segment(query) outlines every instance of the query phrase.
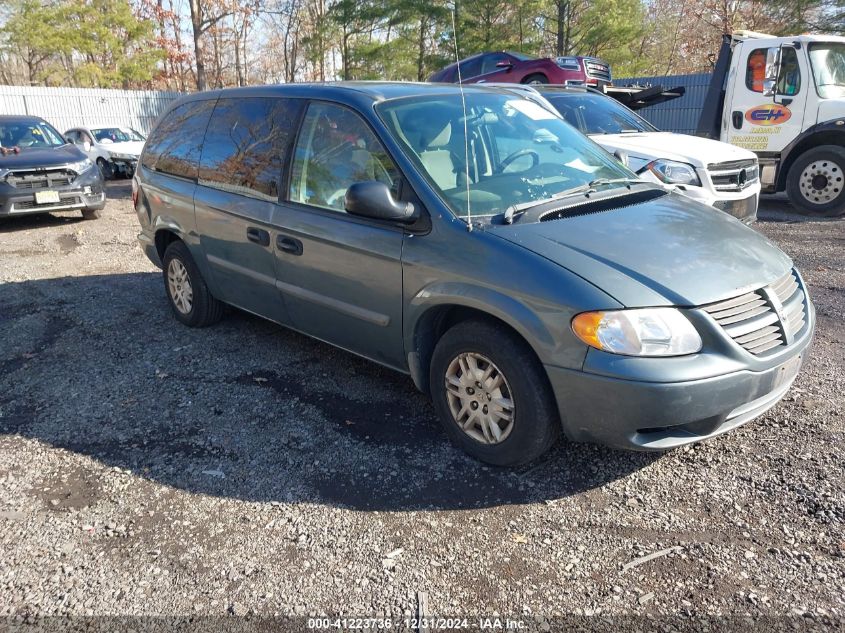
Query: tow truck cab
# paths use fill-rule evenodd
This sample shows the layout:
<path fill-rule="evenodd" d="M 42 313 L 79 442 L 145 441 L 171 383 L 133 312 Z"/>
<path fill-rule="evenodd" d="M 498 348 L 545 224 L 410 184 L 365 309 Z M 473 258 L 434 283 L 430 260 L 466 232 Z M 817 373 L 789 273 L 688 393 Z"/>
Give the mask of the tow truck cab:
<path fill-rule="evenodd" d="M 759 158 L 761 183 L 764 193 L 786 191 L 792 203 L 801 211 L 817 215 L 835 216 L 845 214 L 845 37 L 806 35 L 791 37 L 778 37 L 746 31 L 740 31 L 724 38 L 698 126 L 698 135 L 721 140 L 754 151 Z"/>

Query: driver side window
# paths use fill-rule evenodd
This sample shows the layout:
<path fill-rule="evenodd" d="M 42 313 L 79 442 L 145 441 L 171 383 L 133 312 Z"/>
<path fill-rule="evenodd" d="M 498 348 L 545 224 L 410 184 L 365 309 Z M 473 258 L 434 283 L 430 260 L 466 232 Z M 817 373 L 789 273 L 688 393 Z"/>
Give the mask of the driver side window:
<path fill-rule="evenodd" d="M 347 187 L 357 182 L 377 180 L 386 184 L 395 191 L 398 186 L 398 171 L 381 144 L 367 125 L 359 116 L 347 108 L 332 104 L 315 102 L 310 104 L 303 122 L 295 150 L 290 187 L 290 200 L 344 213 L 344 200 Z"/>

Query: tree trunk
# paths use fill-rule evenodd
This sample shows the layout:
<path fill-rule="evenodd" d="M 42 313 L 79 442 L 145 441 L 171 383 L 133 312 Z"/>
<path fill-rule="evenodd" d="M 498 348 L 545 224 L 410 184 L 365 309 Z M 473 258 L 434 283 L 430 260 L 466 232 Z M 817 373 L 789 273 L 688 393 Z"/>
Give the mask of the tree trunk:
<path fill-rule="evenodd" d="M 205 48 L 204 48 L 202 24 L 203 20 L 200 0 L 189 0 L 196 64 L 196 75 L 197 91 L 203 91 L 207 89 L 207 82 L 206 71 L 204 62 Z"/>
<path fill-rule="evenodd" d="M 566 8 L 567 2 L 564 0 L 557 0 L 557 21 L 556 44 L 556 55 L 560 56 L 564 55 L 565 45 L 565 30 Z"/>
<path fill-rule="evenodd" d="M 425 44 L 425 40 L 427 21 L 425 17 L 420 17 L 420 24 L 418 48 L 418 57 L 417 61 L 418 65 L 418 69 L 417 80 L 421 82 L 424 81 Z"/>

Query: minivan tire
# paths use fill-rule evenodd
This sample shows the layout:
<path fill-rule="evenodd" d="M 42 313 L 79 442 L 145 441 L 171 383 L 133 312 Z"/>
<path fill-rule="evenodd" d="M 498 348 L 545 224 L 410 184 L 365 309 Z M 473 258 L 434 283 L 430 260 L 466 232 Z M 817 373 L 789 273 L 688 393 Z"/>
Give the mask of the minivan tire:
<path fill-rule="evenodd" d="M 549 450 L 560 434 L 560 421 L 555 401 L 545 372 L 533 351 L 521 338 L 505 327 L 490 321 L 473 319 L 461 322 L 446 331 L 435 347 L 430 366 L 430 389 L 436 411 L 447 434 L 452 441 L 476 459 L 497 466 L 514 466 L 531 462 Z M 468 354 L 478 358 L 475 362 L 492 361 L 493 371 L 501 373 L 513 404 L 512 426 L 503 439 L 496 443 L 490 443 L 473 437 L 460 427 L 452 410 L 452 405 L 461 402 L 453 392 L 447 393 L 447 373 L 452 372 L 453 364 Z M 490 393 L 480 388 L 479 402 L 489 401 Z M 469 388 L 464 388 L 463 394 L 469 393 Z"/>
<path fill-rule="evenodd" d="M 787 194 L 790 201 L 800 213 L 824 217 L 835 217 L 845 214 L 845 149 L 834 145 L 822 145 L 810 149 L 799 156 L 791 166 L 787 175 Z M 826 202 L 811 200 L 805 194 L 812 196 L 812 178 L 820 178 L 827 191 L 828 185 L 834 194 L 833 199 Z M 817 170 L 817 175 L 812 175 Z"/>
<path fill-rule="evenodd" d="M 181 241 L 174 241 L 166 249 L 163 260 L 163 277 L 166 293 L 173 313 L 180 322 L 191 327 L 206 327 L 219 321 L 223 316 L 224 304 L 212 296 L 187 246 Z M 169 278 L 171 272 L 178 279 L 186 279 L 190 289 L 190 304 L 178 303 L 174 293 L 178 291 L 173 288 Z M 179 285 L 180 289 L 184 287 L 183 283 Z"/>

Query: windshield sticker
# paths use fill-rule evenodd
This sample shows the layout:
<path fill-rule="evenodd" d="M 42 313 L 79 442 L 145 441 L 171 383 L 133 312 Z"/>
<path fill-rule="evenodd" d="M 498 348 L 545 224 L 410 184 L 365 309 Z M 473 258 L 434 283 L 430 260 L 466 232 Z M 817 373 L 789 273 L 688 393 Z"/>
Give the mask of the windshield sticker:
<path fill-rule="evenodd" d="M 780 104 L 770 103 L 757 106 L 750 109 L 745 113 L 745 119 L 753 125 L 770 126 L 783 124 L 791 118 L 791 111 L 785 106 Z"/>
<path fill-rule="evenodd" d="M 530 119 L 535 121 L 546 120 L 552 120 L 558 117 L 543 107 L 532 101 L 526 100 L 509 100 L 506 105 L 518 111 Z"/>
<path fill-rule="evenodd" d="M 564 164 L 568 167 L 592 174 L 600 168 L 599 166 L 592 166 L 585 163 L 579 158 L 577 158 L 572 161 Z"/>

